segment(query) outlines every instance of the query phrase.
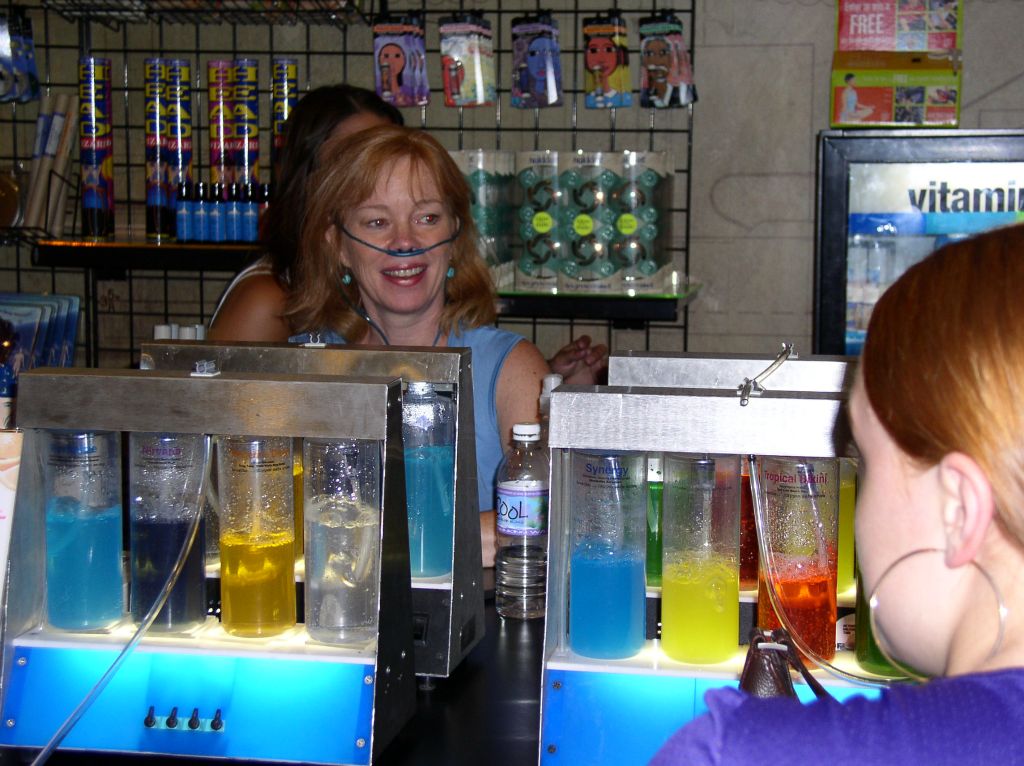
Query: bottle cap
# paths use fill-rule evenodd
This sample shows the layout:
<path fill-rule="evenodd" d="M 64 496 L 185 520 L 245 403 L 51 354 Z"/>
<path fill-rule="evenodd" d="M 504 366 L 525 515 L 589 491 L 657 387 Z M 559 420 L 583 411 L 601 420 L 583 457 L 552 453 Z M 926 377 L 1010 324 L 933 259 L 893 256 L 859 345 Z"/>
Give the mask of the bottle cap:
<path fill-rule="evenodd" d="M 540 424 L 536 423 L 518 423 L 513 426 L 513 439 L 521 441 L 538 441 L 540 436 L 541 428 Z"/>
<path fill-rule="evenodd" d="M 428 382 L 420 382 L 410 382 L 408 385 L 408 393 L 413 394 L 425 394 L 433 392 L 434 388 L 432 383 Z"/>
<path fill-rule="evenodd" d="M 543 381 L 542 393 L 549 395 L 553 390 L 563 382 L 563 375 L 553 373 L 544 376 Z"/>

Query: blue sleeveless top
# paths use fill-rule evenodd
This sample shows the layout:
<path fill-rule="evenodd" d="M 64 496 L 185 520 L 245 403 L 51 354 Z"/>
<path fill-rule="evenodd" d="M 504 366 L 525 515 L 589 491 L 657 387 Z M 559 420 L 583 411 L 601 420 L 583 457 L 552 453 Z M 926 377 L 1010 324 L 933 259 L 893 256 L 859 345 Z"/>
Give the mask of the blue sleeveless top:
<path fill-rule="evenodd" d="M 447 339 L 448 347 L 467 347 L 472 350 L 471 367 L 473 386 L 474 424 L 480 511 L 494 509 L 495 478 L 497 467 L 503 455 L 503 439 L 499 428 L 496 407 L 496 390 L 498 378 L 508 355 L 516 344 L 525 339 L 514 333 L 490 325 L 450 332 Z M 302 343 L 310 342 L 315 334 L 320 342 L 331 344 L 345 344 L 346 340 L 335 332 L 328 330 L 317 333 L 305 333 L 291 337 L 289 342 Z"/>

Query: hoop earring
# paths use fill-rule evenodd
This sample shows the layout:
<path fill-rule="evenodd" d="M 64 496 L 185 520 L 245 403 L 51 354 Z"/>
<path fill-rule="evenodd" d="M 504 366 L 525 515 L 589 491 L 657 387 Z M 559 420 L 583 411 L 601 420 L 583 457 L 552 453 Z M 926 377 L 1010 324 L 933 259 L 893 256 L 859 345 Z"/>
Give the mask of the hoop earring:
<path fill-rule="evenodd" d="M 448 279 L 452 279 L 455 275 L 456 272 L 454 267 L 450 266 L 447 271 L 446 274 L 446 278 Z"/>
<path fill-rule="evenodd" d="M 886 577 L 890 575 L 897 566 L 916 556 L 930 553 L 945 554 L 945 550 L 933 547 L 916 549 L 902 555 L 896 559 L 885 569 L 867 599 L 871 631 L 876 638 L 876 643 L 880 651 L 891 664 L 912 678 L 919 680 L 927 680 L 926 676 L 909 667 L 892 656 L 882 640 L 878 640 L 881 635 L 877 614 L 879 603 L 879 591 Z M 981 564 L 973 560 L 968 561 L 984 579 L 992 590 L 997 603 L 998 621 L 998 628 L 996 637 L 992 647 L 985 659 L 987 663 L 1000 649 L 1004 638 L 1007 618 L 1009 611 L 1002 593 L 993 577 Z"/>
<path fill-rule="evenodd" d="M 346 271 L 346 273 L 342 276 L 341 280 L 342 284 L 347 286 L 352 284 L 353 279 L 351 273 Z"/>

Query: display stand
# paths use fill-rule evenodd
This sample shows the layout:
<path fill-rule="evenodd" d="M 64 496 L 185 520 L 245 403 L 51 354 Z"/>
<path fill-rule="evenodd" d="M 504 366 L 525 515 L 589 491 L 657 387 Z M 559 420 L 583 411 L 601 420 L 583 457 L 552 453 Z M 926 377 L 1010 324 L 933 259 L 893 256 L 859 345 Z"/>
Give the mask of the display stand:
<path fill-rule="evenodd" d="M 25 436 L 11 550 L 9 591 L 4 616 L 2 746 L 42 748 L 103 674 L 135 630 L 127 621 L 102 634 L 58 631 L 45 627 L 44 442 L 47 429 L 320 437 L 378 441 L 383 459 L 379 561 L 378 630 L 375 641 L 354 648 L 312 642 L 301 625 L 279 636 L 260 640 L 227 635 L 215 618 L 186 635 L 145 635 L 65 740 L 63 748 L 118 753 L 154 753 L 227 759 L 367 765 L 375 759 L 416 710 L 401 426 L 400 383 L 396 378 L 224 373 L 211 377 L 168 371 L 37 370 L 21 374 L 17 415 Z"/>
<path fill-rule="evenodd" d="M 657 640 L 648 640 L 640 654 L 625 660 L 592 660 L 572 653 L 568 641 L 568 590 L 571 531 L 571 460 L 574 449 L 626 452 L 663 452 L 828 457 L 841 455 L 849 442 L 843 410 L 846 395 L 825 385 L 822 390 L 798 392 L 766 390 L 743 405 L 734 385 L 757 375 L 772 360 L 745 360 L 751 370 L 732 384 L 732 390 L 708 388 L 644 388 L 633 379 L 633 385 L 600 387 L 561 386 L 552 394 L 549 443 L 552 453 L 549 546 L 548 618 L 545 637 L 540 763 L 645 763 L 675 730 L 704 711 L 703 693 L 712 688 L 737 685 L 746 647 L 739 647 L 733 659 L 713 666 L 689 665 L 671 660 L 662 653 Z M 870 690 L 822 678 L 839 699 Z M 845 365 L 832 360 L 833 369 L 812 368 L 813 374 L 844 381 Z M 732 379 L 713 372 L 719 360 L 706 359 L 692 363 L 716 380 Z M 659 378 L 639 376 L 666 386 L 665 370 L 658 370 Z M 610 368 L 621 382 L 620 360 L 613 359 Z M 676 362 L 650 360 L 653 368 Z M 797 685 L 802 696 L 807 687 Z"/>
<path fill-rule="evenodd" d="M 456 409 L 455 482 L 453 559 L 450 576 L 412 579 L 413 629 L 417 675 L 447 677 L 484 635 L 484 612 L 471 367 L 471 354 L 467 349 L 381 348 L 350 346 L 328 346 L 314 347 L 291 344 L 262 345 L 245 343 L 156 342 L 142 345 L 141 365 L 145 369 L 192 369 L 198 361 L 213 361 L 220 370 L 231 371 L 342 375 L 382 375 L 402 377 L 403 381 L 426 381 L 453 392 Z"/>

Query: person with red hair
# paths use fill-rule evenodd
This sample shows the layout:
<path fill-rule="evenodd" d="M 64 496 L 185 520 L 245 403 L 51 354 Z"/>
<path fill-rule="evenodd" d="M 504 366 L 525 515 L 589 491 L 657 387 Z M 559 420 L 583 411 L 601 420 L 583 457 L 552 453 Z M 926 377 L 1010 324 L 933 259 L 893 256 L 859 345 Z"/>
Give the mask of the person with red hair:
<path fill-rule="evenodd" d="M 930 681 L 919 685 L 898 685 L 883 692 L 879 699 L 820 700 L 805 706 L 792 699 L 757 699 L 733 689 L 714 690 L 706 696 L 709 712 L 677 732 L 653 759 L 652 765 L 746 764 L 769 759 L 774 766 L 832 761 L 862 764 L 1024 764 L 1024 706 L 1024 519 L 1024 407 L 1021 402 L 1024 355 L 1024 227 L 1015 225 L 949 244 L 912 267 L 887 289 L 873 310 L 850 402 L 850 416 L 862 463 L 854 526 L 862 581 L 869 594 L 876 640 L 895 661 Z"/>

